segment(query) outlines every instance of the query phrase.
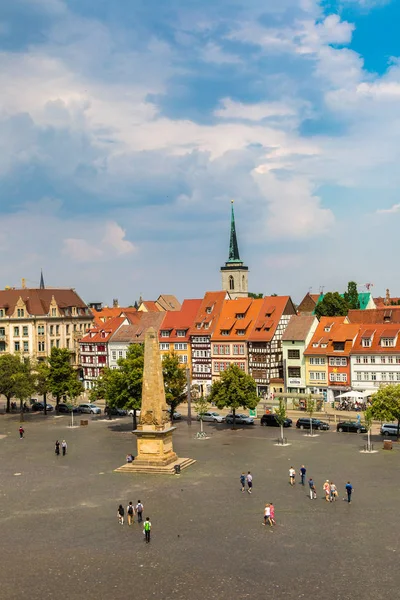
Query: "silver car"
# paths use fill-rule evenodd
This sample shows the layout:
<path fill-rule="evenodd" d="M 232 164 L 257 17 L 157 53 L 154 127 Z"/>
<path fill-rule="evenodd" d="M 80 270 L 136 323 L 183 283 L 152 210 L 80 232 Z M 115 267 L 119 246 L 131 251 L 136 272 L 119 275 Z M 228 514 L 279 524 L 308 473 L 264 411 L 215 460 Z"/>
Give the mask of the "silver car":
<path fill-rule="evenodd" d="M 82 413 L 96 414 L 100 414 L 101 413 L 101 409 L 97 406 L 94 404 L 87 403 L 89 404 L 80 404 L 78 407 L 79 411 Z"/>
<path fill-rule="evenodd" d="M 225 417 L 214 411 L 208 411 L 203 414 L 202 417 L 201 418 L 199 414 L 197 417 L 197 420 L 200 421 L 200 418 L 204 421 L 221 423 L 225 421 Z"/>
<path fill-rule="evenodd" d="M 254 424 L 254 420 L 253 418 L 241 413 L 236 413 L 235 418 L 236 425 L 237 424 L 245 424 L 250 425 Z M 233 414 L 228 414 L 226 417 L 226 423 L 231 424 L 233 423 Z"/>
<path fill-rule="evenodd" d="M 398 426 L 397 424 L 389 423 L 383 423 L 381 427 L 380 432 L 382 435 L 387 436 L 397 436 L 398 430 Z"/>

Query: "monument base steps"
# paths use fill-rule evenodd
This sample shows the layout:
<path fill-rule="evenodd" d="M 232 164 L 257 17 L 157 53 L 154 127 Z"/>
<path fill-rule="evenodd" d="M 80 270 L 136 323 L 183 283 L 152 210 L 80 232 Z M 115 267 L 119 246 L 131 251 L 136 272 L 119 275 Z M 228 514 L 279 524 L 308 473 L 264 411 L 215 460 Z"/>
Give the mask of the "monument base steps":
<path fill-rule="evenodd" d="M 140 464 L 141 460 L 137 465 L 135 460 L 131 463 L 127 463 L 116 469 L 115 468 L 115 472 L 128 473 L 142 473 L 165 474 L 175 474 L 175 466 L 179 465 L 181 470 L 182 470 L 190 466 L 196 462 L 196 460 L 189 458 L 178 458 L 176 461 L 172 462 L 165 466 L 157 464 L 153 465 L 149 464 Z"/>

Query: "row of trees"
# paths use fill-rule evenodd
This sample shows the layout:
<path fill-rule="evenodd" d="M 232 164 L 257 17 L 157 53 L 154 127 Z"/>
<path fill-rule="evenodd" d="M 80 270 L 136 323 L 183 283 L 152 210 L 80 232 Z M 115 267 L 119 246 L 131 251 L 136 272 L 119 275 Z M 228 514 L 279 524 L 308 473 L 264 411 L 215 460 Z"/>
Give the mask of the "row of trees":
<path fill-rule="evenodd" d="M 72 400 L 76 399 L 83 391 L 82 383 L 78 380 L 77 375 L 70 362 L 71 355 L 68 349 L 52 348 L 49 360 L 34 361 L 29 358 L 5 353 L 0 356 L 0 393 L 6 397 L 6 411 L 10 412 L 12 397 L 20 401 L 20 411 L 23 412 L 23 406 L 35 393 L 43 397 L 46 411 L 47 394 L 51 394 L 56 401 L 56 411 L 61 399 L 65 396 Z"/>

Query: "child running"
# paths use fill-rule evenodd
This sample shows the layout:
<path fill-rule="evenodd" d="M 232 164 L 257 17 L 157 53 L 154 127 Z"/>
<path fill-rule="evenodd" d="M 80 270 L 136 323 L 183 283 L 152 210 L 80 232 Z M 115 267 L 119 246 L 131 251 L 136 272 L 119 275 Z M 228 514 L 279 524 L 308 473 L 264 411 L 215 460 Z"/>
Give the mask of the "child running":
<path fill-rule="evenodd" d="M 275 519 L 275 509 L 273 503 L 271 502 L 269 506 L 270 508 L 269 524 L 271 527 L 276 524 Z"/>
<path fill-rule="evenodd" d="M 267 525 L 268 522 L 270 525 L 270 505 L 268 502 L 265 506 L 264 511 L 264 516 L 263 525 Z"/>

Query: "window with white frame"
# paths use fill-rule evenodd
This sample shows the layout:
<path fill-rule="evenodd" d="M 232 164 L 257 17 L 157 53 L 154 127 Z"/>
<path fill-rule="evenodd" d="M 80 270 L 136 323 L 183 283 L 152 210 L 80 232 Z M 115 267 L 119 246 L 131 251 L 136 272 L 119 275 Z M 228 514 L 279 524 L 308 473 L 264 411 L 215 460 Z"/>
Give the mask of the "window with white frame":
<path fill-rule="evenodd" d="M 355 364 L 361 364 L 361 358 L 360 356 L 356 356 L 355 362 L 357 363 Z"/>
<path fill-rule="evenodd" d="M 393 372 L 389 372 L 389 379 L 390 381 L 394 381 L 394 374 Z"/>
<path fill-rule="evenodd" d="M 387 375 L 387 373 L 386 372 L 382 372 L 381 375 L 381 379 L 382 381 L 386 381 Z"/>
<path fill-rule="evenodd" d="M 371 338 L 362 338 L 362 346 L 365 347 L 371 347 Z"/>
<path fill-rule="evenodd" d="M 310 360 L 310 364 L 313 365 L 325 365 L 325 358 L 323 357 L 311 357 Z"/>
<path fill-rule="evenodd" d="M 24 309 L 17 309 L 17 316 L 20 317 L 24 317 Z"/>
<path fill-rule="evenodd" d="M 371 356 L 370 359 L 371 364 L 375 364 L 376 361 L 375 356 Z"/>
<path fill-rule="evenodd" d="M 311 371 L 309 375 L 310 375 L 310 380 L 317 381 L 325 381 L 326 379 L 326 373 L 321 371 L 313 372 Z"/>
<path fill-rule="evenodd" d="M 389 364 L 393 364 L 393 356 L 388 356 L 388 362 Z"/>
<path fill-rule="evenodd" d="M 118 353 L 119 358 L 122 358 L 123 356 L 123 351 L 121 350 L 119 350 Z"/>
<path fill-rule="evenodd" d="M 386 347 L 393 347 L 394 345 L 394 338 L 381 338 L 381 346 Z"/>
<path fill-rule="evenodd" d="M 165 338 L 170 336 L 170 331 L 168 330 L 162 330 L 161 333 L 161 337 L 164 337 Z"/>
<path fill-rule="evenodd" d="M 177 330 L 177 337 L 185 337 L 186 333 L 186 331 L 184 330 Z"/>
<path fill-rule="evenodd" d="M 244 336 L 245 334 L 245 330 L 243 329 L 237 329 L 237 335 Z"/>
<path fill-rule="evenodd" d="M 188 361 L 188 356 L 186 355 L 179 355 L 179 362 L 182 363 L 186 364 Z"/>
<path fill-rule="evenodd" d="M 400 372 L 396 372 L 396 380 L 399 381 L 400 381 Z"/>
<path fill-rule="evenodd" d="M 381 357 L 381 364 L 385 364 L 386 362 L 386 357 L 382 356 L 384 357 Z"/>
<path fill-rule="evenodd" d="M 396 364 L 400 364 L 400 356 L 396 356 Z"/>
<path fill-rule="evenodd" d="M 175 343 L 174 346 L 174 350 L 187 350 L 187 343 Z"/>
<path fill-rule="evenodd" d="M 169 350 L 170 346 L 170 344 L 168 343 L 160 343 L 160 350 Z"/>
<path fill-rule="evenodd" d="M 356 375 L 356 377 L 357 381 L 361 381 L 361 372 L 357 372 Z"/>
<path fill-rule="evenodd" d="M 363 362 L 364 364 L 368 364 L 368 357 L 366 356 L 363 357 Z"/>

